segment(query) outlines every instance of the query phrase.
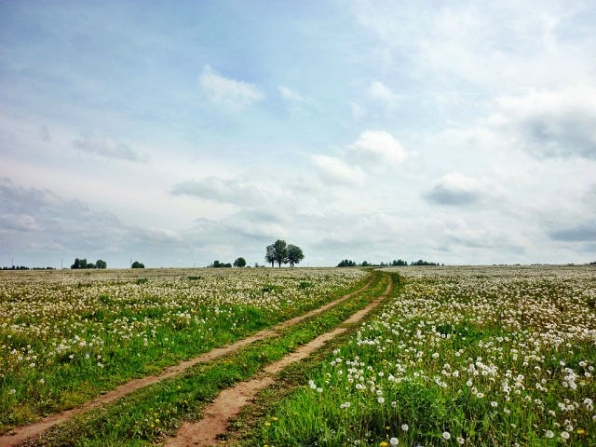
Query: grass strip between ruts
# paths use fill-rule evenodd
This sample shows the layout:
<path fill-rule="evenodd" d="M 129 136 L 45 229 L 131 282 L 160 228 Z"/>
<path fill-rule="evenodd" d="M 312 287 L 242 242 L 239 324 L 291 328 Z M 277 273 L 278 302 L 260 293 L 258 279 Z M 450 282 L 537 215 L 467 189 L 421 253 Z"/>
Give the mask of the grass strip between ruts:
<path fill-rule="evenodd" d="M 166 435 L 174 435 L 182 420 L 199 420 L 203 409 L 221 390 L 231 386 L 236 382 L 249 379 L 265 366 L 294 351 L 297 346 L 307 342 L 339 325 L 354 312 L 362 308 L 384 292 L 389 275 L 376 272 L 371 287 L 361 294 L 299 324 L 280 331 L 280 335 L 261 341 L 212 363 L 196 365 L 180 376 L 144 388 L 107 406 L 91 411 L 53 428 L 34 441 L 28 441 L 27 446 L 134 446 L 155 444 Z"/>

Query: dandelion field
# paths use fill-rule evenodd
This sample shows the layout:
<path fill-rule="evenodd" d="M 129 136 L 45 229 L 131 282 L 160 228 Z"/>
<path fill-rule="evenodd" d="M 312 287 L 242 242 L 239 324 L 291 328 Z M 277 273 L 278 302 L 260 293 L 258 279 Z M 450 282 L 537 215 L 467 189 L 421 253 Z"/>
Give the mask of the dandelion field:
<path fill-rule="evenodd" d="M 48 414 L 78 405 L 99 394 L 131 379 L 157 373 L 163 368 L 296 316 L 330 301 L 355 288 L 368 275 L 356 269 L 273 269 L 191 270 L 100 271 L 0 272 L 0 433 Z"/>
<path fill-rule="evenodd" d="M 246 446 L 419 446 L 521 446 L 596 445 L 596 380 L 596 268 L 589 266 L 576 267 L 504 267 L 410 268 L 398 269 L 404 284 L 399 294 L 393 295 L 376 315 L 331 347 L 325 360 L 311 366 L 282 397 L 269 400 L 267 409 L 237 443 Z"/>

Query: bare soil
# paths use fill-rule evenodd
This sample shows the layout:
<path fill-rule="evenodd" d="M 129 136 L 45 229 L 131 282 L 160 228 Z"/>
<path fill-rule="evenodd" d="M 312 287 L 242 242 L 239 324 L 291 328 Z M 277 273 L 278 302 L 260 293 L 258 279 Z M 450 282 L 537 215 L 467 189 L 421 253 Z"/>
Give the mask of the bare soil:
<path fill-rule="evenodd" d="M 135 391 L 147 386 L 178 375 L 182 373 L 189 368 L 199 363 L 206 363 L 236 351 L 257 341 L 277 335 L 280 330 L 287 328 L 337 305 L 369 288 L 370 282 L 360 289 L 304 314 L 283 322 L 270 329 L 263 330 L 255 334 L 223 347 L 217 348 L 194 358 L 164 369 L 161 373 L 130 381 L 78 407 L 54 414 L 31 424 L 18 427 L 0 436 L 0 447 L 15 447 L 27 440 L 41 434 L 54 426 L 67 421 L 72 418 L 92 409 L 106 405 Z"/>
<path fill-rule="evenodd" d="M 202 419 L 195 423 L 184 423 L 180 428 L 176 436 L 168 439 L 165 447 L 204 447 L 217 445 L 219 437 L 227 432 L 230 419 L 238 416 L 243 406 L 249 404 L 257 395 L 262 390 L 273 384 L 275 380 L 275 375 L 291 364 L 300 361 L 322 347 L 329 341 L 347 330 L 347 325 L 359 322 L 371 311 L 380 304 L 382 300 L 388 296 L 392 288 L 391 282 L 383 294 L 361 310 L 355 313 L 340 326 L 328 332 L 321 335 L 310 342 L 300 347 L 294 352 L 273 363 L 267 367 L 253 379 L 238 384 L 221 392 L 218 396 L 205 410 Z"/>

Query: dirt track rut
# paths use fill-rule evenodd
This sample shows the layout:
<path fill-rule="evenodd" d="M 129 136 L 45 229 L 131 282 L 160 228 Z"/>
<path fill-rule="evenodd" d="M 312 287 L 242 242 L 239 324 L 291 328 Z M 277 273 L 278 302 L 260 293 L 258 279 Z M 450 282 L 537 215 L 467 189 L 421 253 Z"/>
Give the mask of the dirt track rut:
<path fill-rule="evenodd" d="M 224 434 L 227 430 L 229 419 L 238 415 L 243 407 L 252 401 L 256 396 L 258 392 L 273 384 L 275 380 L 275 375 L 293 363 L 302 360 L 334 338 L 348 329 L 346 325 L 353 324 L 360 321 L 386 298 L 392 290 L 393 285 L 390 281 L 384 293 L 364 308 L 356 312 L 338 327 L 314 339 L 310 342 L 300 347 L 294 352 L 264 368 L 262 372 L 249 381 L 241 382 L 230 388 L 223 390 L 218 396 L 205 410 L 202 419 L 195 423 L 183 423 L 176 436 L 167 440 L 166 447 L 206 447 L 218 444 L 218 436 Z"/>

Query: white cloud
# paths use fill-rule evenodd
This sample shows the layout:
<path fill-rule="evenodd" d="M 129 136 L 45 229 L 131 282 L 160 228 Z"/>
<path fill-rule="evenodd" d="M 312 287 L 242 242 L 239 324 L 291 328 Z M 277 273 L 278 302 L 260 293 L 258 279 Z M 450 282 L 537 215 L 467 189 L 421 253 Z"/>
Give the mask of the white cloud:
<path fill-rule="evenodd" d="M 553 159 L 582 159 L 596 160 L 596 88 L 575 86 L 567 88 L 554 90 L 533 90 L 524 94 L 502 96 L 494 100 L 489 107 L 491 113 L 466 127 L 449 129 L 440 136 L 445 143 L 450 142 L 455 147 L 481 148 L 495 153 L 511 150 L 529 154 L 538 160 Z"/>
<path fill-rule="evenodd" d="M 352 118 L 356 120 L 362 119 L 368 115 L 368 112 L 366 108 L 356 103 L 350 103 Z"/>
<path fill-rule="evenodd" d="M 378 101 L 386 105 L 387 107 L 392 108 L 397 104 L 398 96 L 389 89 L 386 85 L 379 81 L 373 81 L 370 85 L 368 89 L 368 94 L 373 100 Z"/>
<path fill-rule="evenodd" d="M 278 86 L 278 89 L 283 99 L 284 99 L 295 102 L 301 102 L 305 101 L 305 98 L 301 95 L 295 91 L 285 86 Z"/>
<path fill-rule="evenodd" d="M 576 87 L 557 91 L 538 92 L 534 91 L 522 96 L 512 96 L 503 98 L 497 101 L 498 113 L 490 117 L 489 124 L 498 132 L 506 131 L 514 138 L 517 144 L 539 158 L 565 158 L 574 156 L 596 160 L 596 88 L 580 88 Z"/>
<path fill-rule="evenodd" d="M 353 12 L 358 23 L 374 35 L 397 56 L 393 60 L 408 64 L 408 68 L 419 79 L 433 80 L 428 90 L 439 90 L 459 84 L 474 88 L 469 92 L 477 95 L 478 89 L 488 88 L 492 92 L 505 92 L 533 86 L 561 86 L 579 79 L 588 80 L 593 79 L 594 61 L 585 55 L 594 53 L 596 43 L 592 30 L 592 4 L 582 1 L 551 1 L 538 4 L 531 0 L 509 0 L 497 2 L 458 2 L 442 5 L 438 8 L 431 3 L 410 5 L 397 2 L 359 0 L 354 2 Z"/>
<path fill-rule="evenodd" d="M 404 161 L 406 157 L 406 152 L 400 143 L 389 133 L 385 131 L 376 131 L 368 130 L 361 133 L 357 141 L 350 145 L 346 148 L 353 154 L 367 161 L 376 163 L 383 162 L 393 164 L 398 164 Z"/>
<path fill-rule="evenodd" d="M 337 158 L 323 155 L 313 155 L 311 158 L 312 162 L 319 171 L 320 176 L 325 180 L 335 183 L 351 186 L 362 186 L 365 179 L 365 175 L 359 167 L 352 167 Z"/>
<path fill-rule="evenodd" d="M 263 99 L 264 95 L 255 85 L 242 81 L 233 80 L 222 76 L 217 73 L 207 64 L 199 78 L 200 86 L 211 101 L 218 104 L 222 104 L 237 109 L 241 109 L 253 104 Z"/>

